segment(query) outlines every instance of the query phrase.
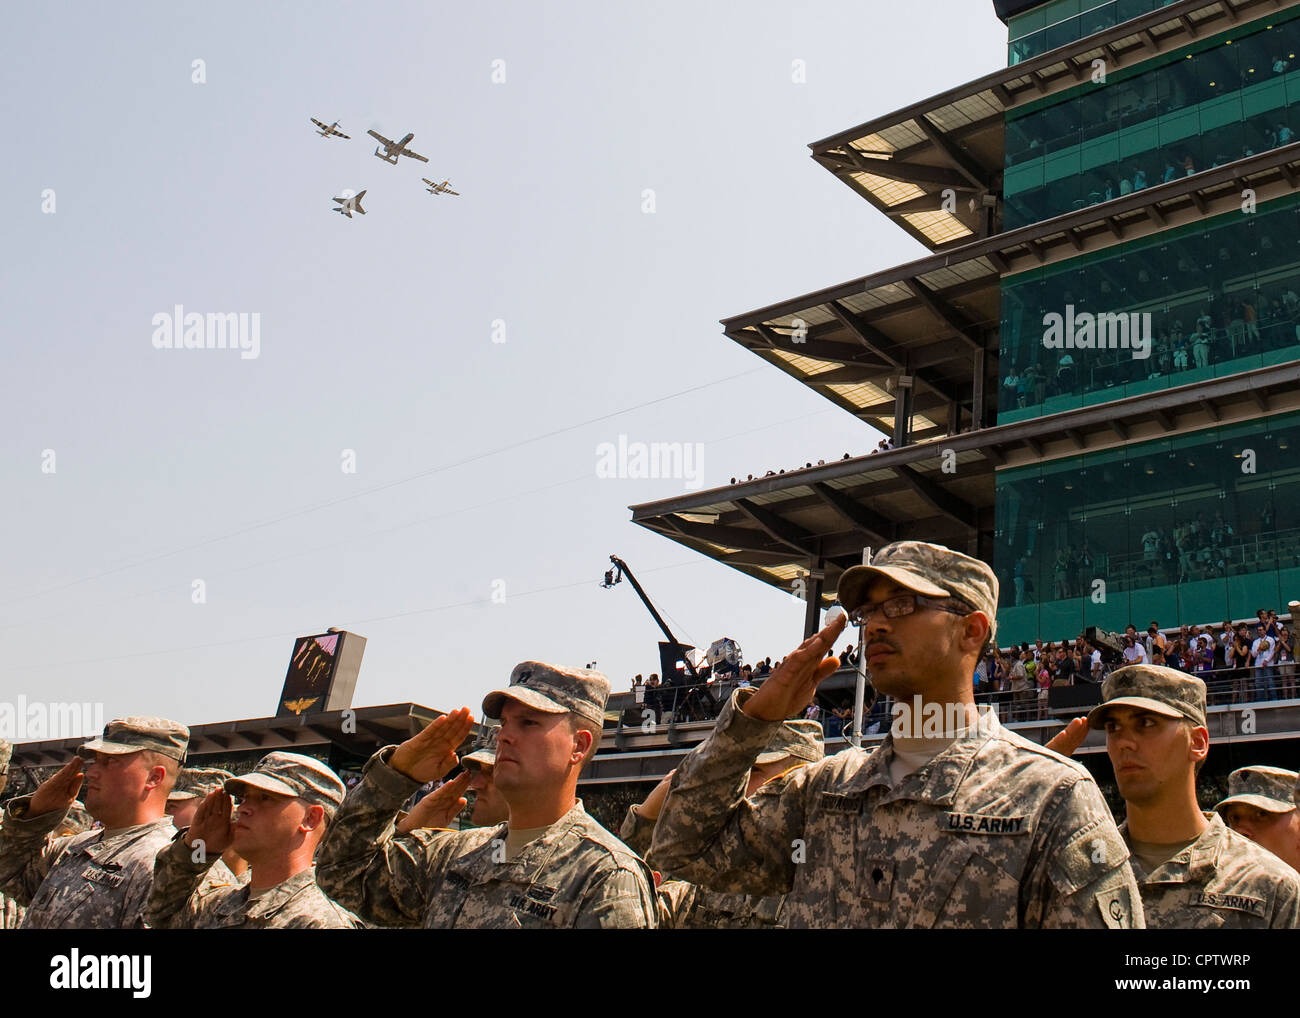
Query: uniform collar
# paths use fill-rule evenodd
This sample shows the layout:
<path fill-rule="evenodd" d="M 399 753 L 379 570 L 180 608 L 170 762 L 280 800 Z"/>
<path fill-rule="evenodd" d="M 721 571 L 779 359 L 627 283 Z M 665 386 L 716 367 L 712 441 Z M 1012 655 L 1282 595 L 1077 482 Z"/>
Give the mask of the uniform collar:
<path fill-rule="evenodd" d="M 1202 812 L 1210 824 L 1199 837 L 1145 877 L 1139 880 L 1139 884 L 1174 883 L 1204 883 L 1211 879 L 1217 870 L 1229 829 L 1218 814 Z M 1120 832 L 1131 848 L 1127 818 L 1120 827 Z"/>
<path fill-rule="evenodd" d="M 892 732 L 886 735 L 879 747 L 868 755 L 859 770 L 842 787 L 842 793 L 864 792 L 876 784 L 889 788 L 881 802 L 900 800 L 915 800 L 938 806 L 951 805 L 975 758 L 992 737 L 1000 735 L 1003 730 L 998 722 L 983 721 L 980 727 L 971 730 L 956 739 L 928 763 L 902 780 L 897 787 L 892 787 L 889 775 L 890 767 L 895 755 Z"/>
<path fill-rule="evenodd" d="M 258 899 L 250 902 L 250 885 L 245 885 L 219 903 L 216 908 L 217 915 L 226 918 L 243 911 L 248 918 L 255 919 L 270 917 L 281 910 L 294 898 L 314 883 L 314 870 L 310 867 L 264 892 Z"/>
<path fill-rule="evenodd" d="M 567 813 L 547 828 L 542 836 L 526 845 L 513 860 L 500 862 L 508 832 L 508 824 L 498 825 L 482 843 L 455 859 L 449 866 L 449 871 L 457 873 L 472 885 L 497 880 L 525 879 L 532 881 L 556 851 L 558 841 L 567 831 L 589 819 L 580 798 Z"/>

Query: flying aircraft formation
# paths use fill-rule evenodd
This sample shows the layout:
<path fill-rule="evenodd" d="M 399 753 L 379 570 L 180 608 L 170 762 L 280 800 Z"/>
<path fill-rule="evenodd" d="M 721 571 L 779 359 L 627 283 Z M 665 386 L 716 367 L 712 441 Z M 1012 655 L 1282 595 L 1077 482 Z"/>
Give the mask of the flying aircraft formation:
<path fill-rule="evenodd" d="M 389 140 L 372 129 L 366 133 L 380 143 L 373 154 L 386 163 L 397 165 L 401 156 L 427 163 L 429 159 L 408 147 L 414 138 L 414 133 L 408 133 L 398 141 Z M 367 192 L 362 189 L 357 195 L 332 198 L 339 206 L 330 210 L 352 218 L 353 213 L 366 214 L 359 201 Z M 336 137 L 350 141 L 350 136 L 339 130 L 338 120 L 329 125 L 313 117 L 311 121 L 317 129 L 315 133 L 322 137 Z M 440 183 L 421 177 L 429 194 L 438 195 L 444 194 L 459 196 L 459 192 L 451 189 L 449 179 Z"/>

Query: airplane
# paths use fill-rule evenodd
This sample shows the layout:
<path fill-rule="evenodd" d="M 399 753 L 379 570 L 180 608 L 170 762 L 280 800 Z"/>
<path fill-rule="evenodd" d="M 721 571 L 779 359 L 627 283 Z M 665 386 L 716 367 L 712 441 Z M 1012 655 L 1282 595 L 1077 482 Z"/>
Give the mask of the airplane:
<path fill-rule="evenodd" d="M 320 128 L 316 133 L 323 137 L 336 136 L 345 139 L 351 138 L 337 129 L 340 122 L 336 121 L 329 126 L 314 118 L 310 118 L 313 124 Z"/>
<path fill-rule="evenodd" d="M 362 215 L 366 214 L 360 203 L 367 190 L 363 190 L 352 197 L 345 198 L 337 197 L 333 198 L 334 202 L 340 203 L 340 207 L 332 210 L 351 218 L 354 211 Z"/>
<path fill-rule="evenodd" d="M 376 148 L 374 155 L 379 158 L 394 165 L 398 164 L 398 157 L 403 155 L 428 163 L 427 157 L 418 154 L 405 147 L 413 140 L 414 134 L 409 133 L 397 143 L 384 137 L 373 130 L 366 132 L 380 142 L 384 150 L 381 156 L 380 148 Z"/>
<path fill-rule="evenodd" d="M 450 189 L 448 180 L 444 180 L 441 184 L 436 184 L 432 181 L 426 178 L 421 178 L 428 186 L 428 193 L 433 194 L 440 194 L 444 193 L 452 195 L 459 196 L 459 193 Z"/>

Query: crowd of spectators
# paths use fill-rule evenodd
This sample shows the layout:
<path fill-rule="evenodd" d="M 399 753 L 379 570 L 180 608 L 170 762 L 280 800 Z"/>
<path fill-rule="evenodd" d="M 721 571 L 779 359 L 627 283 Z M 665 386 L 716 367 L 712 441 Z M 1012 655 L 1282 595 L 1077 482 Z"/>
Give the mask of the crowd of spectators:
<path fill-rule="evenodd" d="M 1254 622 L 1225 620 L 1217 625 L 1186 625 L 1164 629 L 1153 619 L 1143 634 L 1130 624 L 1122 635 L 1122 659 L 1116 660 L 1082 635 L 1056 642 L 1033 641 L 991 650 L 978 664 L 972 680 L 977 701 L 995 705 L 1004 721 L 1047 720 L 1050 688 L 1102 682 L 1112 669 L 1126 664 L 1151 663 L 1194 674 L 1208 683 L 1210 705 L 1290 699 L 1297 695 L 1295 634 L 1273 610 L 1259 609 Z M 668 713 L 677 722 L 712 720 L 735 688 L 759 684 L 782 662 L 767 657 L 754 666 L 722 663 L 711 671 L 707 665 L 700 669 L 699 680 L 662 683 L 657 674 L 635 676 L 632 686 L 642 704 L 662 720 Z M 829 740 L 851 731 L 853 715 L 852 692 L 841 691 L 820 695 L 803 716 L 821 722 Z M 864 732 L 883 732 L 889 728 L 889 702 L 882 696 L 863 723 Z M 857 666 L 857 648 L 851 643 L 840 652 L 841 667 Z"/>

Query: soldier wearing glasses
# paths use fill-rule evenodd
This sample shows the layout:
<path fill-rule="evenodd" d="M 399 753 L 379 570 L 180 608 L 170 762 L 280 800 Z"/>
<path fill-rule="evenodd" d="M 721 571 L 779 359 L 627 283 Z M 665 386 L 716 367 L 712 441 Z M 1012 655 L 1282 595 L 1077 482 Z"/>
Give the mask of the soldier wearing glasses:
<path fill-rule="evenodd" d="M 1000 928 L 1143 927 L 1142 906 L 1125 845 L 1096 785 L 1084 768 L 1003 728 L 993 716 L 976 712 L 970 678 L 978 657 L 994 637 L 998 579 L 984 563 L 937 545 L 906 540 L 881 549 L 869 567 L 852 567 L 840 578 L 839 600 L 865 632 L 865 658 L 875 687 L 898 701 L 892 732 L 875 751 L 848 749 L 795 772 L 778 795 L 744 798 L 747 773 L 782 721 L 799 713 L 838 663 L 827 657 L 847 622 L 841 615 L 803 643 L 759 689 L 737 689 L 717 721 L 715 731 L 680 764 L 655 830 L 649 861 L 656 868 L 721 892 L 787 896 L 782 918 L 786 926 Z"/>

